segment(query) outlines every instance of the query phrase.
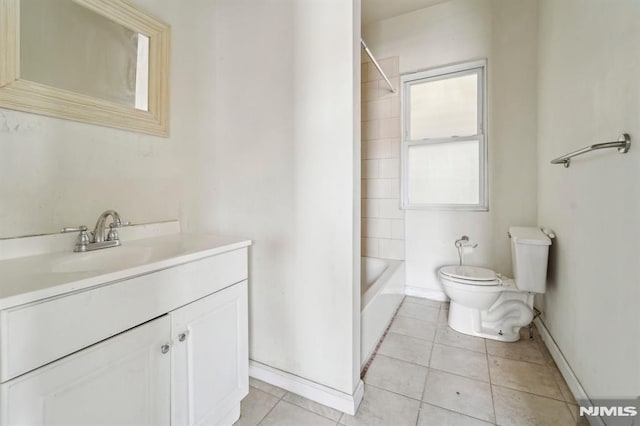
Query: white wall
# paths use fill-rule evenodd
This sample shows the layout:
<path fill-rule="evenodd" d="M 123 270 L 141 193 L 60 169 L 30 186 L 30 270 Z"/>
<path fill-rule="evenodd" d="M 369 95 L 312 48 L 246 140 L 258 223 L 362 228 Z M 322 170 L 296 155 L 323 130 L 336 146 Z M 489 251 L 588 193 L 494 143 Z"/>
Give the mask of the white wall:
<path fill-rule="evenodd" d="M 548 289 L 545 295 L 544 321 L 590 398 L 613 397 L 636 397 L 640 392 L 640 284 L 640 152 L 637 145 L 640 138 L 640 58 L 638 54 L 640 43 L 640 3 L 635 0 L 602 1 L 598 0 L 542 0 L 540 4 L 539 61 L 539 155 L 539 223 L 554 229 L 557 235 L 552 247 Z M 630 133 L 633 140 L 630 152 L 622 156 L 614 150 L 589 154 L 575 159 L 569 169 L 548 164 L 551 159 L 589 144 L 613 140 L 622 132 Z"/>
<path fill-rule="evenodd" d="M 109 208 L 117 209 L 124 219 L 139 223 L 176 219 L 180 212 L 181 170 L 192 166 L 188 157 L 184 166 L 181 159 L 185 146 L 197 142 L 203 143 L 212 139 L 211 118 L 214 113 L 213 95 L 210 90 L 215 58 L 212 53 L 214 30 L 211 25 L 214 4 L 207 0 L 198 0 L 187 8 L 172 0 L 134 0 L 135 4 L 169 23 L 173 27 L 171 85 L 171 138 L 163 138 L 8 110 L 0 108 L 0 237 L 59 232 L 61 227 L 85 224 L 91 228 L 101 212 Z"/>
<path fill-rule="evenodd" d="M 217 2 L 217 18 L 210 26 L 215 29 L 216 72 L 211 77 L 215 86 L 211 94 L 215 105 L 214 128 L 209 140 L 198 140 L 191 143 L 192 160 L 187 179 L 189 190 L 186 205 L 185 223 L 188 229 L 248 236 L 254 241 L 250 257 L 250 355 L 253 360 L 350 394 L 359 381 L 359 285 L 359 267 L 354 269 L 354 259 L 359 258 L 360 230 L 359 129 L 355 122 L 361 114 L 353 102 L 359 89 L 359 51 L 355 46 L 359 34 L 357 8 L 350 0 L 272 0 L 259 2 L 248 0 L 222 0 Z"/>
<path fill-rule="evenodd" d="M 56 232 L 63 226 L 84 224 L 91 226 L 101 211 L 114 207 L 125 219 L 138 223 L 180 218 L 185 229 L 246 236 L 256 241 L 251 254 L 251 335 L 252 359 L 351 394 L 359 380 L 359 293 L 360 207 L 360 157 L 359 106 L 353 103 L 359 96 L 359 2 L 337 0 L 191 1 L 188 7 L 173 0 L 134 0 L 136 4 L 172 25 L 171 135 L 169 139 L 0 109 L 0 237 Z"/>
<path fill-rule="evenodd" d="M 535 0 L 453 0 L 448 2 L 368 25 L 363 31 L 366 42 L 378 57 L 400 56 L 400 74 L 453 63 L 483 58 L 488 59 L 488 132 L 490 212 L 450 212 L 407 210 L 405 227 L 407 287 L 415 293 L 434 298 L 444 298 L 436 273 L 438 266 L 458 262 L 454 241 L 465 233 L 480 246 L 466 258 L 470 264 L 485 265 L 505 274 L 511 273 L 509 240 L 506 233 L 510 225 L 536 225 L 536 59 L 537 10 Z"/>

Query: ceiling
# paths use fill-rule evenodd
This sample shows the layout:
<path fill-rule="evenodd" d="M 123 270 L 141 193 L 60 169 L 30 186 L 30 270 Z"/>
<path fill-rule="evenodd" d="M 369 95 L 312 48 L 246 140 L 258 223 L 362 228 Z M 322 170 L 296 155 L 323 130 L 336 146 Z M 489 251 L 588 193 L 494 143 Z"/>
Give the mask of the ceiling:
<path fill-rule="evenodd" d="M 363 26 L 373 22 L 393 17 L 431 6 L 448 0 L 362 0 L 361 2 L 362 24 Z"/>

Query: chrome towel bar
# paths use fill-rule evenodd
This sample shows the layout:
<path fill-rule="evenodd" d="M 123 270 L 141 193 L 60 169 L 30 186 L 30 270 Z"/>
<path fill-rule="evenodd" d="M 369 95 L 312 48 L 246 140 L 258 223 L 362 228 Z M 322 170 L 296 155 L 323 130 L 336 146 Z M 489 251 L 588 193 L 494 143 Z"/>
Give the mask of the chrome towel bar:
<path fill-rule="evenodd" d="M 581 149 L 562 156 L 552 160 L 550 164 L 564 164 L 565 169 L 569 167 L 571 162 L 571 158 L 583 154 L 600 149 L 613 148 L 617 148 L 619 153 L 626 153 L 630 150 L 631 140 L 629 134 L 623 133 L 625 134 L 620 135 L 617 141 L 594 144 Z"/>

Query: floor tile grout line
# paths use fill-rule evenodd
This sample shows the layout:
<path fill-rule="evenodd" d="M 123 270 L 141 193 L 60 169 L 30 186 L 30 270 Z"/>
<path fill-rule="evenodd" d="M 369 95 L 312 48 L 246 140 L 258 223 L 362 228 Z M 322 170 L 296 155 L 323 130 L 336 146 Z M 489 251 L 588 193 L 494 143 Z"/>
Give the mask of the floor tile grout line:
<path fill-rule="evenodd" d="M 426 320 L 422 318 L 415 317 L 406 315 L 407 314 L 403 315 L 402 313 L 398 312 L 397 316 L 405 318 L 407 318 L 423 322 L 423 323 L 432 324 L 438 325 L 438 320 L 432 321 Z"/>
<path fill-rule="evenodd" d="M 408 361 L 401 359 L 388 355 L 379 353 L 378 356 L 394 359 L 393 360 L 404 362 L 418 367 L 426 368 L 449 374 L 468 379 L 484 383 L 491 383 L 487 381 L 471 377 L 445 370 L 444 370 L 430 366 L 425 366 L 421 364 L 418 364 L 414 362 Z M 475 352 L 478 353 L 480 352 Z"/>
<path fill-rule="evenodd" d="M 434 307 L 439 308 L 441 304 L 446 304 L 447 302 L 420 297 L 410 295 L 405 293 L 407 299 L 407 303 L 415 304 L 417 305 Z"/>
<path fill-rule="evenodd" d="M 376 389 L 395 394 L 396 395 L 404 397 L 420 403 L 421 405 L 422 401 L 422 400 L 417 398 L 406 395 L 393 390 L 391 390 L 375 385 L 368 383 L 370 384 L 366 384 L 367 387 L 372 387 Z"/>
<path fill-rule="evenodd" d="M 572 399 L 572 401 L 567 401 L 566 397 L 565 396 L 562 392 L 562 387 L 560 384 L 559 380 L 564 380 L 561 373 L 560 373 L 559 369 L 555 368 L 555 369 L 560 377 L 559 379 L 555 374 L 554 380 L 555 379 L 557 385 L 560 389 L 560 392 L 564 401 L 572 405 L 579 405 L 574 396 L 570 392 L 570 395 Z M 565 380 L 565 384 L 568 388 L 568 384 L 567 386 Z"/>
<path fill-rule="evenodd" d="M 467 379 L 487 384 L 488 384 L 491 389 L 491 383 L 462 375 L 430 367 L 426 367 L 423 365 L 400 359 L 389 355 L 381 354 L 378 355 L 414 365 L 420 367 L 427 368 L 427 373 L 419 402 L 418 416 L 416 419 L 416 425 L 419 420 L 422 404 L 428 404 L 462 415 L 489 423 L 495 424 L 495 422 L 487 422 L 486 419 L 482 419 L 460 412 L 442 407 L 435 404 L 427 403 L 424 400 L 424 396 L 426 389 L 426 385 L 431 369 Z M 398 392 L 367 383 L 367 386 L 369 386 L 407 398 L 414 400 L 416 399 L 407 395 L 399 393 Z M 435 335 L 433 340 L 430 356 L 430 363 L 435 345 Z M 482 353 L 462 348 L 459 348 L 447 345 L 442 345 L 477 353 Z M 486 358 L 488 356 L 486 352 L 484 352 Z M 427 342 L 429 341 L 422 339 L 418 339 Z M 495 421 L 495 407 L 494 410 L 494 419 Z M 488 368 L 488 357 L 487 359 L 487 370 Z M 493 395 L 492 397 L 492 406 L 493 404 Z M 486 349 L 486 343 L 485 345 L 485 351 Z"/>
<path fill-rule="evenodd" d="M 490 383 L 490 382 L 475 377 L 471 377 L 467 375 L 462 374 L 433 367 L 430 360 L 429 368 L 450 374 L 485 383 Z M 445 346 L 446 347 L 465 351 L 480 355 L 484 353 L 480 352 L 472 351 L 471 350 L 460 348 L 434 343 L 433 348 L 435 351 L 435 345 Z M 487 374 L 488 372 L 488 362 L 487 360 Z M 487 376 L 488 378 L 488 373 Z"/>
<path fill-rule="evenodd" d="M 531 363 L 531 364 L 549 366 L 545 359 L 544 355 L 540 349 L 540 342 L 534 341 L 535 348 L 543 359 L 543 363 L 532 362 L 532 361 L 516 358 L 509 357 L 504 355 L 492 353 L 489 352 L 489 347 L 485 345 L 487 353 L 492 356 L 495 356 L 507 359 L 511 359 L 519 361 Z M 515 342 L 507 342 L 495 341 L 500 343 L 515 344 L 526 340 L 522 338 Z M 489 342 L 489 339 L 484 338 L 486 342 Z"/>
<path fill-rule="evenodd" d="M 389 334 L 393 334 L 399 336 L 401 336 L 417 340 L 420 340 L 420 342 L 428 343 L 432 346 L 429 358 L 429 362 L 430 361 L 434 343 L 435 337 L 435 332 L 432 340 L 428 340 L 420 338 L 410 335 L 399 333 L 390 330 L 391 326 L 390 324 L 388 331 L 385 334 L 385 339 Z M 399 358 L 395 356 L 379 352 L 379 350 L 376 350 L 376 354 L 377 354 L 391 358 L 401 361 L 428 368 L 430 365 L 425 365 Z M 392 318 L 391 325 L 396 317 L 395 316 Z M 383 342 L 382 340 L 380 345 L 381 347 Z"/>
<path fill-rule="evenodd" d="M 480 353 L 487 353 L 486 345 L 484 343 L 484 338 L 476 336 L 467 335 L 459 332 L 449 327 L 448 323 L 443 324 L 439 324 L 438 329 L 436 333 L 436 338 L 434 342 L 441 345 L 467 350 Z M 444 330 L 451 331 L 459 335 L 473 339 L 480 339 L 483 343 L 484 351 L 480 351 L 466 347 L 462 346 L 457 346 L 449 343 L 445 343 L 437 341 L 438 333 L 440 330 Z"/>
<path fill-rule="evenodd" d="M 420 418 L 426 389 L 426 385 L 429 378 L 431 372 L 431 368 L 427 366 L 427 372 L 423 386 L 423 390 L 422 388 L 420 403 L 418 411 L 418 415 L 416 419 L 416 426 L 417 426 Z M 429 366 L 430 366 L 432 358 L 435 345 L 435 341 L 437 333 L 437 328 L 434 334 L 433 341 L 431 345 L 431 350 L 429 356 Z M 440 316 L 440 311 L 442 310 L 442 306 L 440 306 L 438 312 L 438 319 Z"/>
<path fill-rule="evenodd" d="M 418 418 L 416 420 L 416 426 L 419 419 L 421 409 L 423 404 L 427 404 L 452 412 L 488 423 L 496 425 L 496 422 L 492 422 L 464 413 L 446 408 L 433 403 L 424 401 L 424 393 L 426 390 L 426 382 L 431 370 L 438 371 L 453 375 L 467 379 L 487 384 L 488 384 L 491 389 L 491 383 L 452 373 L 446 371 L 428 367 L 427 376 L 425 380 L 425 388 L 423 389 L 422 396 L 420 400 L 416 400 L 415 398 L 399 393 L 395 391 L 383 388 L 379 386 L 368 384 L 367 385 L 383 391 L 389 392 L 394 394 L 400 396 L 414 400 L 419 402 Z M 494 411 L 494 420 L 495 418 L 495 409 Z"/>
<path fill-rule="evenodd" d="M 569 404 L 565 400 L 565 404 L 572 418 L 576 424 L 578 423 L 578 419 L 575 417 L 574 416 L 573 412 Z"/>
<path fill-rule="evenodd" d="M 402 333 L 395 331 L 390 330 L 389 332 L 399 335 L 400 335 L 413 338 L 419 340 L 426 342 L 433 342 L 433 338 L 432 340 L 428 340 L 421 337 L 418 337 L 414 335 Z M 404 318 L 409 318 L 407 317 L 401 317 Z M 435 332 L 434 334 L 434 339 L 435 337 Z"/>
<path fill-rule="evenodd" d="M 407 300 L 405 295 L 405 299 L 404 302 L 411 305 L 425 307 L 429 307 L 434 308 L 441 309 L 441 307 L 440 305 L 436 306 L 429 304 L 425 304 L 417 302 L 412 302 L 411 300 Z M 447 303 L 445 302 L 440 302 L 443 303 Z"/>
<path fill-rule="evenodd" d="M 491 382 L 491 386 L 493 386 L 509 390 L 515 391 L 542 398 L 548 399 L 554 401 L 560 402 L 566 404 L 567 402 L 562 399 L 554 398 L 549 396 L 538 394 L 520 389 L 518 389 L 510 387 L 503 385 L 499 385 Z"/>
<path fill-rule="evenodd" d="M 485 352 L 478 351 L 462 347 L 456 346 L 455 346 L 448 344 L 434 341 L 434 345 L 435 344 L 442 346 L 445 346 L 449 348 L 453 348 L 467 351 L 480 354 L 486 354 L 486 349 L 485 347 Z"/>
<path fill-rule="evenodd" d="M 419 364 L 418 363 L 399 358 L 395 356 L 382 353 L 378 353 L 378 355 L 389 358 L 393 359 L 393 360 L 405 362 L 411 364 L 415 366 L 426 368 L 429 368 L 429 365 Z"/>
<path fill-rule="evenodd" d="M 496 425 L 496 422 L 487 421 L 487 420 L 464 413 L 448 408 L 429 402 L 424 402 L 423 400 L 422 404 L 429 405 L 445 410 L 449 412 L 457 414 L 474 419 L 479 420 L 483 422 L 491 424 Z"/>
<path fill-rule="evenodd" d="M 500 355 L 487 352 L 485 353 L 489 356 L 490 356 L 508 360 L 522 362 L 530 364 L 534 366 L 541 367 L 550 367 L 546 364 L 542 364 L 524 360 L 522 359 L 510 357 L 504 355 Z"/>
<path fill-rule="evenodd" d="M 488 373 L 489 377 L 489 385 L 492 403 L 493 414 L 494 418 L 494 424 L 497 424 L 497 414 L 495 406 L 495 399 L 493 391 L 493 383 L 491 374 L 491 370 L 487 345 L 487 341 L 488 340 L 484 339 L 485 352 L 486 356 Z"/>
<path fill-rule="evenodd" d="M 389 329 L 387 335 L 390 334 L 406 337 L 418 340 L 429 343 L 434 343 L 433 339 L 429 340 L 414 336 L 415 335 L 406 334 L 395 331 Z M 434 339 L 435 337 L 435 332 L 434 334 Z"/>
<path fill-rule="evenodd" d="M 257 426 L 261 425 L 266 418 L 282 400 L 288 391 L 285 391 L 285 393 L 279 397 L 278 401 L 271 407 L 268 411 L 260 420 L 257 424 Z M 281 389 L 283 388 L 278 388 Z"/>
<path fill-rule="evenodd" d="M 532 392 L 526 391 L 503 385 L 498 385 L 500 384 L 495 383 L 496 386 L 500 386 L 506 388 L 520 391 L 535 395 L 544 397 L 565 402 L 567 402 L 557 381 L 555 377 L 552 377 L 555 388 L 558 392 L 561 398 L 555 398 L 551 396 L 539 394 Z M 533 366 L 542 367 L 549 370 L 553 370 L 554 369 L 548 365 L 542 366 L 539 364 L 531 363 L 527 363 Z M 488 354 L 488 356 L 514 361 L 526 362 L 527 361 L 516 360 L 497 356 Z M 548 372 L 553 376 L 553 371 Z"/>
<path fill-rule="evenodd" d="M 440 372 L 453 375 L 459 377 L 479 382 L 486 384 L 492 384 L 488 381 L 486 381 L 467 376 L 461 374 L 455 373 L 448 371 L 432 367 L 428 367 L 431 369 Z"/>
<path fill-rule="evenodd" d="M 370 384 L 365 381 L 365 385 L 411 399 L 418 402 L 418 415 L 416 419 L 416 425 L 419 418 L 421 403 L 422 405 L 422 396 L 424 393 L 424 389 L 426 385 L 426 377 L 428 376 L 429 368 L 425 366 L 378 353 L 379 349 L 387 335 L 390 333 L 411 337 L 424 342 L 430 342 L 432 346 L 431 351 L 433 351 L 433 346 L 435 338 L 435 331 L 431 341 L 400 333 L 391 332 L 390 328 L 397 317 L 409 318 L 415 320 L 428 324 L 430 323 L 421 319 L 403 316 L 398 313 L 407 299 L 405 295 L 394 313 L 390 323 L 377 346 L 371 358 L 367 363 L 368 364 L 362 373 L 360 378 L 364 379 L 368 370 L 368 368 L 376 356 L 381 356 L 412 364 L 427 369 L 427 376 L 426 375 L 420 399 L 416 399 L 409 396 L 376 386 Z M 339 419 L 338 424 L 343 424 L 342 421 L 345 415 L 344 413 Z M 438 307 L 438 315 L 441 308 L 442 307 Z M 437 323 L 435 323 L 436 327 L 437 330 Z"/>
<path fill-rule="evenodd" d="M 565 396 L 562 391 L 562 387 L 559 382 L 559 380 L 563 380 L 564 382 L 564 378 L 560 372 L 557 366 L 555 365 L 552 366 L 546 365 L 546 367 L 552 370 L 551 372 L 554 381 L 562 399 L 565 403 L 569 403 L 569 401 L 567 401 Z M 554 374 L 557 372 L 559 374 Z M 560 377 L 557 376 L 559 375 Z"/>
<path fill-rule="evenodd" d="M 337 421 L 324 415 L 311 410 L 298 404 L 294 402 L 285 400 L 284 397 L 289 393 L 296 395 L 304 399 L 304 397 L 289 391 L 279 388 L 286 392 L 279 398 L 271 393 L 267 392 L 256 387 L 250 386 L 250 387 L 278 398 L 278 399 L 274 405 L 259 421 L 258 426 L 275 407 L 279 402 L 283 401 L 293 405 L 306 411 L 322 417 L 331 421 Z M 342 418 L 346 414 L 341 412 L 340 412 L 340 416 L 338 418 L 337 422 L 339 423 Z M 310 400 L 308 401 L 315 402 Z"/>
<path fill-rule="evenodd" d="M 300 408 L 305 410 L 306 411 L 320 416 L 331 421 L 338 421 L 342 418 L 343 413 L 338 410 L 333 410 L 338 411 L 340 415 L 337 420 L 335 420 L 323 414 L 314 411 L 292 401 L 284 400 L 284 397 L 289 393 L 305 399 L 309 401 L 330 409 L 332 409 L 332 407 L 325 406 L 322 404 L 318 403 L 314 401 L 292 392 L 287 391 L 283 396 L 282 399 L 286 402 Z"/>
<path fill-rule="evenodd" d="M 534 366 L 552 367 L 545 363 L 538 363 L 508 356 L 499 354 L 489 353 L 485 343 L 485 351 L 480 351 L 468 348 L 468 347 L 457 346 L 447 343 L 439 342 L 434 340 L 434 344 L 436 344 L 453 348 L 465 350 L 472 352 L 484 354 L 491 356 L 509 360 L 516 361 L 524 362 L 530 364 Z M 396 334 L 400 334 L 402 333 L 393 332 Z M 470 337 L 478 337 L 476 336 L 469 336 Z M 414 337 L 413 335 L 408 337 Z M 423 338 L 419 340 L 424 340 Z"/>

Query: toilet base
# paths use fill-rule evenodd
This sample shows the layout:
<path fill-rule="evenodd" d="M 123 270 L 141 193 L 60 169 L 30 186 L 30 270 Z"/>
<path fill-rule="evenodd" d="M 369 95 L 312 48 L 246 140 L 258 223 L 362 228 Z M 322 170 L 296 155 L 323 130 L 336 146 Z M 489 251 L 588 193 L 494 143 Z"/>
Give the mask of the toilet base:
<path fill-rule="evenodd" d="M 501 297 L 487 312 L 463 306 L 451 299 L 448 318 L 448 323 L 451 328 L 463 334 L 507 342 L 514 342 L 520 339 L 519 329 L 527 325 L 533 320 L 533 312 L 532 308 L 533 294 L 522 293 L 522 297 L 514 298 L 512 293 L 507 301 Z"/>

